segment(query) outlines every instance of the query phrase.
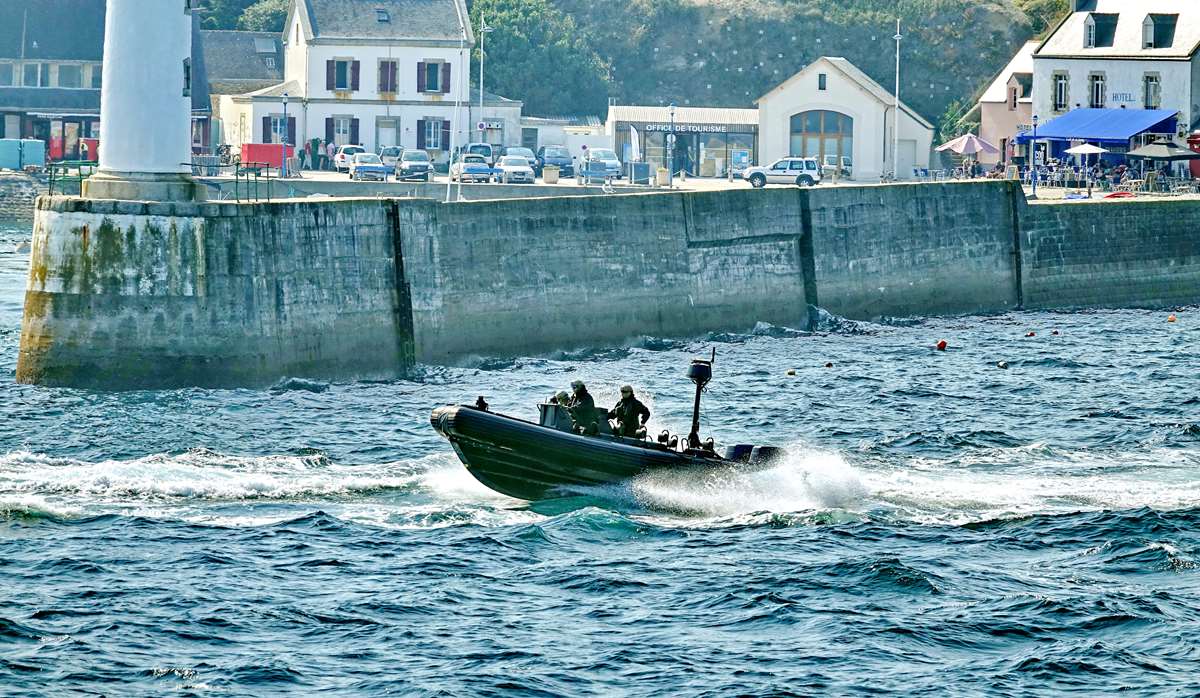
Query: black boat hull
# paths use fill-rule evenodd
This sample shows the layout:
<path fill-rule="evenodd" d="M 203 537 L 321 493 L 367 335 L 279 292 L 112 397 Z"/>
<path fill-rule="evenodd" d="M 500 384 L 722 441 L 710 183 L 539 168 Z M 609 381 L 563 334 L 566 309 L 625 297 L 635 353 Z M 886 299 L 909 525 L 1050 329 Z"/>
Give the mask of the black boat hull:
<path fill-rule="evenodd" d="M 457 455 L 471 474 L 487 487 L 514 498 L 535 501 L 602 486 L 622 483 L 650 470 L 667 469 L 708 469 L 730 465 L 729 461 L 707 452 L 678 452 L 648 441 L 600 435 L 584 436 L 465 406 L 448 406 L 435 409 L 430 417 L 433 427 L 450 441 Z"/>

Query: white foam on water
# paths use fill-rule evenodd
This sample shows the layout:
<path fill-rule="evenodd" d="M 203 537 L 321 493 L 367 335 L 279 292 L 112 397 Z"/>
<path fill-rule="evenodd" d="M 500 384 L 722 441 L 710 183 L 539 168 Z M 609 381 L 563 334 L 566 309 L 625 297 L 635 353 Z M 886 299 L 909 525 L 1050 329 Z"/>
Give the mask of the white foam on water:
<path fill-rule="evenodd" d="M 219 526 L 238 527 L 273 525 L 320 510 L 347 521 L 401 528 L 432 528 L 466 523 L 491 526 L 525 523 L 545 518 L 525 510 L 525 504 L 489 490 L 472 477 L 453 454 L 440 453 L 405 461 L 365 465 L 334 464 L 319 456 L 279 456 L 245 457 L 200 451 L 94 463 L 21 451 L 0 455 L 0 518 L 5 514 L 45 513 L 67 518 L 110 513 L 151 518 L 167 518 Z"/>
<path fill-rule="evenodd" d="M 1029 447 L 1022 449 L 999 449 L 952 460 L 916 459 L 900 466 L 864 468 L 863 481 L 880 506 L 894 508 L 900 516 L 925 522 L 956 523 L 1038 514 L 1056 514 L 1082 511 L 1139 509 L 1174 510 L 1200 506 L 1200 462 L 1197 455 L 1164 449 L 1153 449 L 1127 453 L 1072 452 L 1068 453 L 1040 452 Z"/>
<path fill-rule="evenodd" d="M 701 474 L 683 471 L 654 472 L 635 478 L 630 485 L 630 493 L 638 503 L 650 509 L 710 518 L 723 518 L 764 512 L 783 513 L 837 509 L 858 509 L 868 492 L 857 470 L 838 453 L 795 446 L 788 450 L 789 456 L 765 469 L 721 469 Z"/>

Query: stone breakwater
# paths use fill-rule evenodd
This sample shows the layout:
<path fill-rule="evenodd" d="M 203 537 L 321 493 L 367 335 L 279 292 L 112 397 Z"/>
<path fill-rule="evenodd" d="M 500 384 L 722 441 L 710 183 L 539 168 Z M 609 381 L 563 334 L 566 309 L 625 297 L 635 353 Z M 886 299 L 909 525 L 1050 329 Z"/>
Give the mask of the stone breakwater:
<path fill-rule="evenodd" d="M 401 376 L 413 362 L 453 362 L 470 355 L 507 355 L 624 342 L 641 335 L 686 336 L 752 327 L 758 321 L 803 328 L 815 305 L 849 318 L 1002 312 L 1014 308 L 1149 307 L 1200 302 L 1200 201 L 1146 201 L 1075 204 L 1028 203 L 1014 183 L 988 182 L 479 201 L 449 205 L 427 200 L 330 200 L 260 204 L 141 204 L 58 198 L 39 200 L 17 378 L 27 382 L 114 388 L 192 385 L 265 385 L 287 375 L 328 380 Z"/>
<path fill-rule="evenodd" d="M 47 192 L 45 179 L 20 172 L 3 169 L 0 173 L 0 218 L 4 218 L 16 220 L 27 220 L 33 217 L 37 197 Z"/>

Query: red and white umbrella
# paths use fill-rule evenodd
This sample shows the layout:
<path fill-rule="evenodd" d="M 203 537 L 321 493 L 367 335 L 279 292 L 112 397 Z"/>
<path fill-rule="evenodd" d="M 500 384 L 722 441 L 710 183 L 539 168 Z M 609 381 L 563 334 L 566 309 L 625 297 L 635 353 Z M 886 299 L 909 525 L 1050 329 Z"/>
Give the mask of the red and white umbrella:
<path fill-rule="evenodd" d="M 999 148 L 973 134 L 968 133 L 940 146 L 935 149 L 939 152 L 949 151 L 961 155 L 994 154 L 999 154 Z"/>

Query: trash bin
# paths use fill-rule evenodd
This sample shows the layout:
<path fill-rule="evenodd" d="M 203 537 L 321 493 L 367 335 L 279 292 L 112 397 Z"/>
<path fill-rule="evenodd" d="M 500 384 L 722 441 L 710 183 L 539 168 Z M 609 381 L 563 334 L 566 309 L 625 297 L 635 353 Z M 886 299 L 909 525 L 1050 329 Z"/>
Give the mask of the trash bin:
<path fill-rule="evenodd" d="M 548 165 L 543 168 L 543 184 L 552 185 L 559 183 L 560 169 L 556 166 Z"/>
<path fill-rule="evenodd" d="M 657 168 L 657 186 L 662 187 L 668 186 L 669 182 L 669 173 L 668 169 L 664 167 Z"/>

